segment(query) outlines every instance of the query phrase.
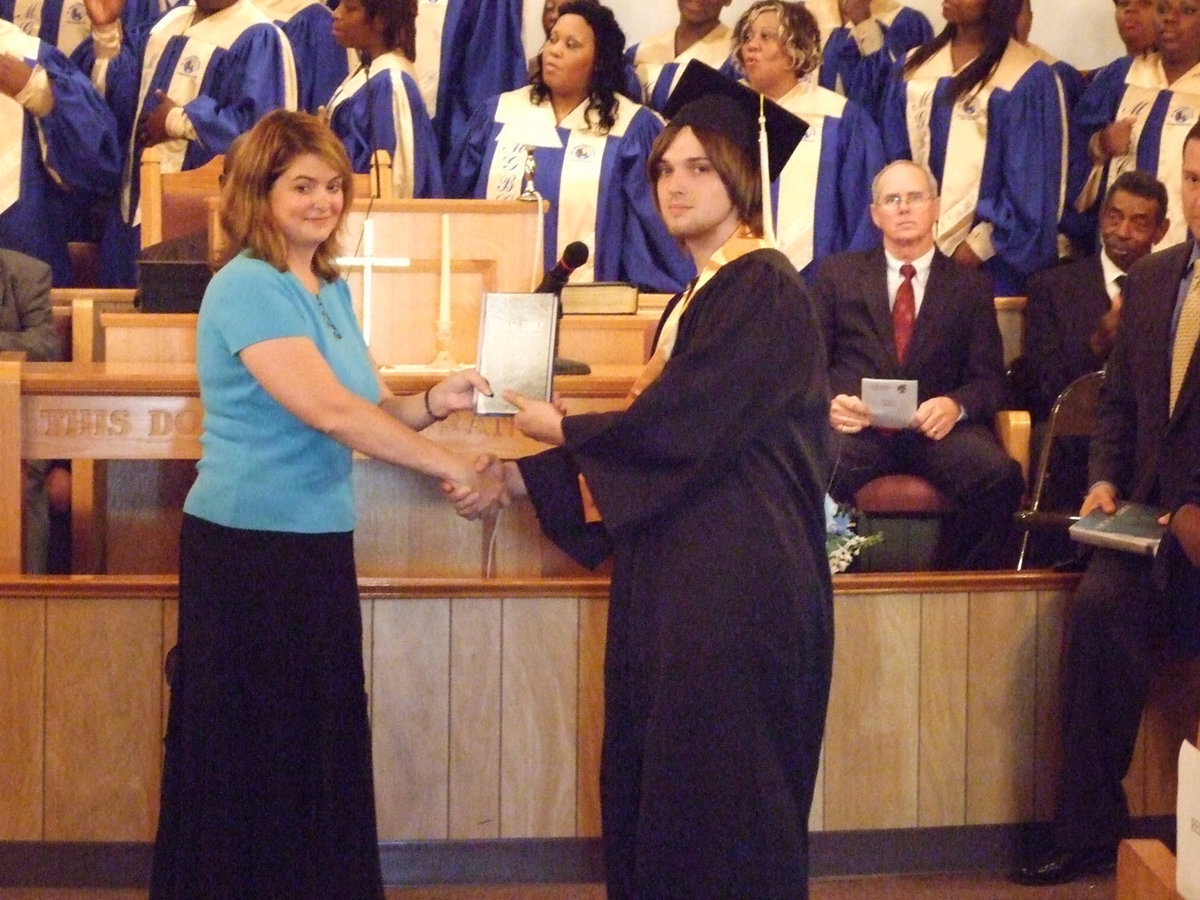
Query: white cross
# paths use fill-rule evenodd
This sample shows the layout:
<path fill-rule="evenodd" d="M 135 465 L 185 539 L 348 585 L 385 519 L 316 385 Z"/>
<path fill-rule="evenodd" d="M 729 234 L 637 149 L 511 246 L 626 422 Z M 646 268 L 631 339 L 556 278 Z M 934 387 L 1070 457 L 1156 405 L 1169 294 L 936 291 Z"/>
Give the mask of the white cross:
<path fill-rule="evenodd" d="M 372 276 L 375 269 L 384 270 L 389 269 L 393 270 L 409 268 L 411 260 L 405 257 L 376 257 L 372 254 L 374 249 L 373 232 L 373 221 L 369 218 L 364 221 L 362 242 L 363 256 L 340 257 L 336 260 L 339 265 L 346 268 L 361 268 L 363 272 L 363 318 L 362 329 L 366 343 L 370 347 L 371 337 L 372 283 Z"/>

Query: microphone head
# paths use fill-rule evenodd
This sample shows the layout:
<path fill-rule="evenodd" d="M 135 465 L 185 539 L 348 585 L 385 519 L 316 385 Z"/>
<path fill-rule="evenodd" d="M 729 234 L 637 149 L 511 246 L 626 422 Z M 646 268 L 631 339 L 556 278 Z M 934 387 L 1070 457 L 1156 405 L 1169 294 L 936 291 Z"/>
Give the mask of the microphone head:
<path fill-rule="evenodd" d="M 574 241 L 566 245 L 562 253 L 562 261 L 572 270 L 586 263 L 589 257 L 590 252 L 588 247 L 585 243 L 578 241 Z"/>

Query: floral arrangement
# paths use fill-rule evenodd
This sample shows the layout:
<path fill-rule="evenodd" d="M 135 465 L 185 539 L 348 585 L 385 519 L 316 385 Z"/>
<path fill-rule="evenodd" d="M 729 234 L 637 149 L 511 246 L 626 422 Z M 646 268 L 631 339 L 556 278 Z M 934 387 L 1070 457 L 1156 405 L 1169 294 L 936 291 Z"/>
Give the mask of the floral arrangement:
<path fill-rule="evenodd" d="M 847 506 L 840 505 L 827 494 L 825 498 L 826 542 L 827 555 L 831 574 L 837 574 L 845 571 L 854 559 L 862 550 L 883 540 L 882 534 L 862 535 L 857 532 L 857 511 Z"/>

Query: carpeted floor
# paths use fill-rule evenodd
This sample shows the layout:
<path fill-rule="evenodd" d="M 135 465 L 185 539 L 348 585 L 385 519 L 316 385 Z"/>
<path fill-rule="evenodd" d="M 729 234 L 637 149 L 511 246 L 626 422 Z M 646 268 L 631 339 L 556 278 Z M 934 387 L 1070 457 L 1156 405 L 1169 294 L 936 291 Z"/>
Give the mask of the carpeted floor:
<path fill-rule="evenodd" d="M 1116 893 L 1113 877 L 1088 880 L 1051 888 L 1029 888 L 1012 885 L 1002 875 L 973 873 L 958 875 L 920 875 L 817 879 L 811 883 L 810 900 L 1114 900 Z M 605 900 L 604 886 L 596 884 L 473 886 L 437 886 L 387 889 L 387 900 Z M 145 891 L 114 890 L 68 890 L 0 888 L 0 900 L 147 900 Z"/>

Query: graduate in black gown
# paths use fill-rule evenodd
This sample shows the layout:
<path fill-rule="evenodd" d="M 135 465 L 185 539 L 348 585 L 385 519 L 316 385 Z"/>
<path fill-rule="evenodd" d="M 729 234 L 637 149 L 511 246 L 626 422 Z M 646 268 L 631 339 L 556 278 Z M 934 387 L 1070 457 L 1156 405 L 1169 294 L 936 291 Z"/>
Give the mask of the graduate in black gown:
<path fill-rule="evenodd" d="M 832 599 L 823 520 L 828 397 L 824 354 L 812 303 L 792 264 L 762 240 L 761 192 L 755 118 L 727 97 L 709 96 L 684 105 L 655 143 L 649 163 L 661 215 L 698 266 L 699 280 L 668 307 L 651 362 L 623 411 L 563 416 L 555 405 L 508 393 L 520 430 L 557 447 L 503 466 L 510 494 L 529 497 L 548 536 L 589 567 L 614 555 L 605 667 L 605 720 L 601 775 L 602 820 L 609 900 L 661 898 L 807 898 L 808 820 L 825 720 L 832 662 Z"/>

